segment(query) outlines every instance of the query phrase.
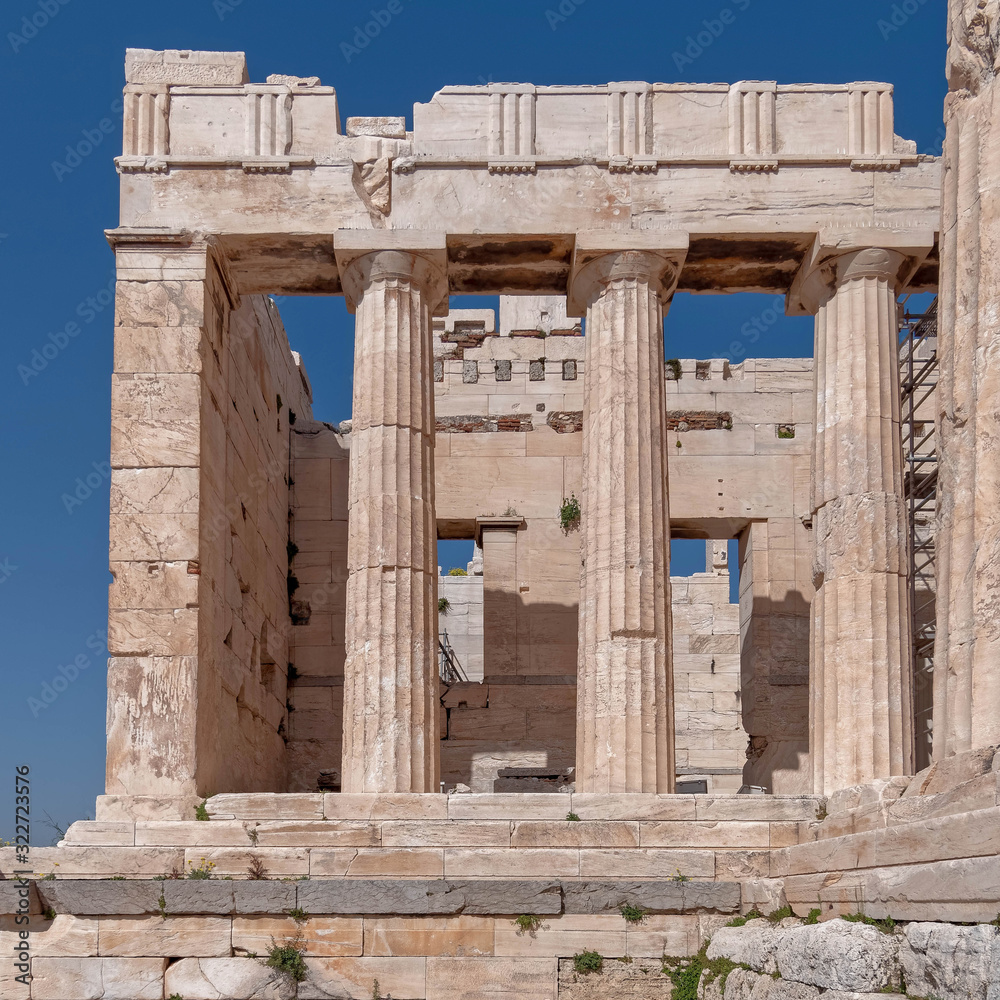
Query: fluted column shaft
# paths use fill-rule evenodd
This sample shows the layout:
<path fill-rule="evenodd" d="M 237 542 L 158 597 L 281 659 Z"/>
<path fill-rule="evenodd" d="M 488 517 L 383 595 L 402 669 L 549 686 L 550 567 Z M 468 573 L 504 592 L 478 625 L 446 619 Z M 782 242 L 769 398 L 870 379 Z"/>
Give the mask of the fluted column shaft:
<path fill-rule="evenodd" d="M 579 640 L 576 788 L 588 792 L 670 792 L 674 781 L 673 717 L 663 324 L 665 293 L 676 281 L 675 269 L 661 256 L 647 252 L 627 251 L 605 254 L 589 264 L 579 280 L 587 282 L 582 521 L 583 538 Z"/>
<path fill-rule="evenodd" d="M 815 324 L 816 401 L 813 494 L 816 593 L 812 606 L 811 726 L 816 791 L 824 792 L 912 771 L 912 647 L 908 581 L 909 564 L 900 425 L 896 280 L 904 257 L 893 250 L 863 249 L 835 257 L 815 276 L 822 284 Z"/>
<path fill-rule="evenodd" d="M 943 153 L 940 294 L 938 313 L 938 352 L 940 372 L 936 412 L 939 466 L 936 548 L 937 626 L 934 656 L 933 753 L 934 760 L 1000 742 L 1000 521 L 997 500 L 1000 484 L 1000 367 L 996 361 L 1000 352 L 1000 259 L 996 251 L 1000 238 L 1000 65 L 995 58 L 1000 32 L 996 19 L 975 0 L 949 0 L 948 94 L 945 101 L 946 136 Z"/>
<path fill-rule="evenodd" d="M 438 692 L 436 645 L 437 596 L 436 527 L 434 508 L 434 417 L 431 312 L 428 294 L 431 266 L 416 254 L 382 250 L 356 258 L 344 274 L 345 289 L 357 304 L 349 502 L 349 523 L 342 789 L 346 792 L 426 792 L 439 790 L 437 714 Z"/>

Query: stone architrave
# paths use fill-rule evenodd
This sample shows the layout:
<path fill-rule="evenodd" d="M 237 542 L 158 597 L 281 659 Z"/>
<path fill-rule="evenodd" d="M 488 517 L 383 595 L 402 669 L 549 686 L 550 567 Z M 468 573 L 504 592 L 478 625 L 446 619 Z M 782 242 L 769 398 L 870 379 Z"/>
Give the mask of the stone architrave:
<path fill-rule="evenodd" d="M 443 234 L 340 231 L 335 238 L 335 250 L 349 307 L 356 313 L 356 332 L 350 482 L 343 760 L 343 792 L 438 792 L 437 539 L 434 500 L 434 414 L 431 316 L 447 310 L 447 284 Z"/>
<path fill-rule="evenodd" d="M 622 232 L 617 234 L 578 234 L 569 297 L 570 314 L 586 312 L 582 524 L 582 561 L 579 636 L 576 788 L 586 792 L 671 792 L 674 785 L 673 717 L 663 320 L 686 253 L 687 234 Z"/>
<path fill-rule="evenodd" d="M 811 610 L 810 730 L 813 746 L 815 791 L 826 793 L 886 776 L 912 773 L 912 628 L 908 583 L 909 563 L 900 424 L 897 295 L 933 243 L 933 233 L 859 230 L 848 233 L 820 235 L 790 294 L 792 306 L 815 314 L 816 395 L 812 514 L 815 549 L 814 576 L 816 591 Z"/>
<path fill-rule="evenodd" d="M 1000 579 L 1000 519 L 996 515 L 1000 468 L 996 442 L 1000 431 L 1000 378 L 997 365 L 1000 268 L 996 250 L 1000 236 L 1000 126 L 997 121 L 1000 80 L 996 55 L 1000 39 L 1000 20 L 976 0 L 951 0 L 949 7 L 948 95 L 945 102 L 946 137 L 943 154 L 939 336 L 940 380 L 935 414 L 940 461 L 936 545 L 938 589 L 933 702 L 933 753 L 935 761 L 982 746 L 1000 743 L 1000 613 L 997 596 Z"/>

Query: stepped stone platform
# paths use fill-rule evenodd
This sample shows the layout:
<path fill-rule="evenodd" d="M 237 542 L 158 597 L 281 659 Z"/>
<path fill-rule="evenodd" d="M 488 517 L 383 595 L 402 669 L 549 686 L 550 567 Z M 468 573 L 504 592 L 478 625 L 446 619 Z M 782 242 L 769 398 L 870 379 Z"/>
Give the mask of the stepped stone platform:
<path fill-rule="evenodd" d="M 176 801 L 102 798 L 97 820 L 74 823 L 56 848 L 32 848 L 32 878 L 17 877 L 12 849 L 0 849 L 0 995 L 18 1000 L 140 1000 L 178 996 L 191 1000 L 336 997 L 370 1000 L 376 979 L 381 996 L 417 1000 L 500 996 L 546 1000 L 592 988 L 572 971 L 572 957 L 583 951 L 599 951 L 630 982 L 629 962 L 651 969 L 663 955 L 691 956 L 735 915 L 788 908 L 800 918 L 819 908 L 822 920 L 853 913 L 898 920 L 992 921 L 1000 898 L 1000 757 L 995 746 L 927 769 L 913 778 L 895 778 L 823 796 L 604 794 L 422 794 L 254 793 L 214 795 L 186 819 L 155 818 L 178 810 Z M 30 913 L 33 981 L 30 994 L 15 978 L 16 914 Z M 267 967 L 262 960 L 275 945 L 291 944 L 302 953 L 306 979 L 297 983 Z M 642 922 L 628 923 L 622 906 L 644 910 Z M 517 917 L 534 917 L 536 926 L 519 929 Z M 192 868 L 211 877 L 191 878 Z"/>

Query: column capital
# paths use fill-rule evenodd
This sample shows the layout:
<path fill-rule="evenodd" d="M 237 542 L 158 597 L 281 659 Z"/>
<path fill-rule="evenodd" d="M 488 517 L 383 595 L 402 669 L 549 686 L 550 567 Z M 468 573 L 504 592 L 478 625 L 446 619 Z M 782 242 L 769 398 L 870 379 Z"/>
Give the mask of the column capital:
<path fill-rule="evenodd" d="M 567 294 L 567 316 L 584 317 L 589 303 L 609 281 L 626 278 L 642 279 L 651 282 L 659 282 L 662 301 L 668 301 L 676 286 L 689 247 L 689 235 L 685 232 L 670 230 L 587 230 L 576 234 Z"/>
<path fill-rule="evenodd" d="M 334 251 L 349 312 L 353 313 L 364 291 L 373 280 L 392 278 L 413 280 L 424 288 L 433 315 L 448 315 L 447 249 L 444 234 L 419 230 L 338 230 L 334 236 Z"/>
<path fill-rule="evenodd" d="M 786 301 L 786 315 L 812 315 L 845 282 L 864 277 L 883 277 L 892 284 L 896 292 L 905 286 L 936 244 L 936 234 L 931 230 L 917 230 L 862 227 L 842 230 L 819 230 L 806 254 L 789 290 Z"/>

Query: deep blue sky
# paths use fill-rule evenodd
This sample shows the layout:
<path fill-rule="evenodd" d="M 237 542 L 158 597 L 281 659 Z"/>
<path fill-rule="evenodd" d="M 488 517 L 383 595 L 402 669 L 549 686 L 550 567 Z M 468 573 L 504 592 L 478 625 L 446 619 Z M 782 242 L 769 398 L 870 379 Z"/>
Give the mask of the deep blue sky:
<path fill-rule="evenodd" d="M 31 765 L 36 818 L 46 811 L 63 824 L 93 813 L 94 797 L 103 790 L 108 481 L 101 468 L 108 458 L 112 310 L 101 305 L 113 276 L 113 259 L 102 233 L 117 224 L 117 178 L 111 159 L 120 151 L 120 102 L 125 47 L 245 50 L 254 82 L 274 72 L 317 76 L 338 91 L 342 116 L 406 114 L 444 85 L 511 81 L 576 84 L 628 80 L 703 82 L 774 78 L 783 83 L 883 80 L 895 83 L 896 130 L 926 152 L 939 152 L 944 78 L 944 0 L 925 0 L 897 31 L 879 27 L 880 18 L 891 24 L 894 4 L 885 0 L 840 0 L 836 4 L 781 0 L 584 0 L 506 0 L 502 3 L 410 0 L 371 44 L 348 60 L 341 48 L 385 1 L 174 0 L 158 3 L 82 0 L 7 0 L 0 15 L 0 78 L 8 109 L 4 117 L 0 238 L 3 323 L 0 405 L 5 487 L 0 495 L 0 617 L 4 668 L 0 713 L 0 789 L 0 835 L 12 829 L 14 764 Z M 316 414 L 333 421 L 350 411 L 351 326 L 341 300 L 286 300 L 281 307 L 293 347 L 303 352 L 316 390 Z M 758 296 L 677 297 L 668 324 L 667 357 L 725 356 L 742 325 L 771 303 Z M 753 346 L 759 356 L 811 355 L 811 323 L 785 319 Z M 675 55 L 727 6 L 739 15 L 700 56 L 678 69 Z M 81 330 L 27 385 L 17 371 L 74 319 Z M 58 698 L 35 716 L 27 703 L 78 656 L 88 664 Z M 76 163 L 66 150 L 113 121 L 93 152 Z M 97 487 L 70 513 L 62 499 L 90 475 Z M 680 554 L 674 572 L 700 569 L 690 551 Z M 27 38 L 32 18 L 44 25 Z M 47 832 L 36 827 L 36 842 L 47 842 Z"/>

